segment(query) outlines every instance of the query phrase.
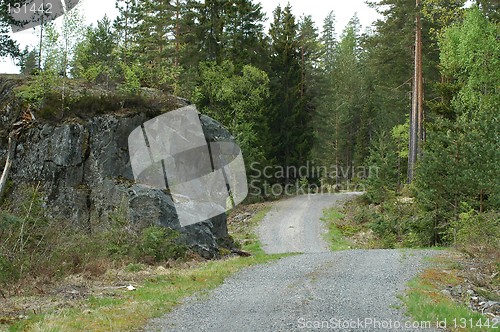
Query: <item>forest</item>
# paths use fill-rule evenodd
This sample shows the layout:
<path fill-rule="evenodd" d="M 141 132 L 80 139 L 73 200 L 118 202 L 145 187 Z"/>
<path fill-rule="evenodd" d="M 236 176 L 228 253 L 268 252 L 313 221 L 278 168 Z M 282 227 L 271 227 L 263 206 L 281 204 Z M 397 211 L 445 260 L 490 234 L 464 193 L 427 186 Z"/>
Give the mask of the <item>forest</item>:
<path fill-rule="evenodd" d="M 309 178 L 270 177 L 265 183 L 302 181 L 320 183 L 322 188 L 351 189 L 361 185 L 366 186 L 368 199 L 379 204 L 406 190 L 415 198 L 420 213 L 413 225 L 404 225 L 424 244 L 443 243 L 456 224 L 468 220 L 498 223 L 500 196 L 499 80 L 500 76 L 499 10 L 497 1 L 478 1 L 467 9 L 463 0 L 425 0 L 416 7 L 414 1 L 383 0 L 372 4 L 384 18 L 362 33 L 359 21 L 354 15 L 343 31 L 335 31 L 335 11 L 331 12 L 323 22 L 313 22 L 310 16 L 296 17 L 291 6 L 275 8 L 269 30 L 265 30 L 265 16 L 259 3 L 249 0 L 227 1 L 139 1 L 127 0 L 115 2 L 120 14 L 114 21 L 106 17 L 93 26 L 84 26 L 77 8 L 65 16 L 60 30 L 51 23 L 45 24 L 38 49 L 19 50 L 14 41 L 2 39 L 2 54 L 16 57 L 23 74 L 37 74 L 22 96 L 40 108 L 61 79 L 82 80 L 124 94 L 134 94 L 142 87 L 156 89 L 191 100 L 202 113 L 212 116 L 227 127 L 241 145 L 247 165 L 253 164 L 263 168 L 270 165 L 301 167 L 309 162 L 323 166 L 326 171 Z M 425 96 L 423 100 L 424 115 L 416 165 L 410 166 L 415 178 L 408 176 L 410 114 L 414 92 L 415 19 L 421 17 L 421 59 Z M 377 167 L 377 175 L 358 179 L 355 167 Z M 4 16 L 3 27 L 9 20 Z"/>
<path fill-rule="evenodd" d="M 23 22 L 15 21 L 7 9 L 20 0 L 0 0 L 0 58 L 12 58 L 20 69 L 20 75 L 0 75 L 0 331 L 7 324 L 13 331 L 141 330 L 150 319 L 166 313 L 186 297 L 221 285 L 225 278 L 248 266 L 276 260 L 294 267 L 291 273 L 268 273 L 275 286 L 265 286 L 264 299 L 282 286 L 287 306 L 296 303 L 298 312 L 310 306 L 313 287 L 328 285 L 316 294 L 330 293 L 336 281 L 320 281 L 329 273 L 338 273 L 353 289 L 338 293 L 342 306 L 382 310 L 364 295 L 393 300 L 386 286 L 401 289 L 394 271 L 420 273 L 413 262 L 425 252 L 433 252 L 432 267 L 408 283 L 408 292 L 400 294 L 409 315 L 422 321 L 473 317 L 499 323 L 500 247 L 500 4 L 499 0 L 366 0 L 381 17 L 365 30 L 355 14 L 339 32 L 334 2 L 347 6 L 349 1 L 323 2 L 330 12 L 322 22 L 314 22 L 312 16 L 298 15 L 291 5 L 277 6 L 268 18 L 259 0 L 116 0 L 117 15 L 86 26 L 78 5 L 54 22 L 48 18 L 32 32 L 37 35 L 37 45 L 23 49 L 10 31 Z M 250 191 L 246 201 L 231 212 L 182 228 L 169 191 L 142 187 L 132 180 L 127 135 L 150 119 L 187 104 L 196 105 L 208 144 L 207 127 L 212 126 L 211 138 L 220 136 L 222 124 L 242 148 Z M 294 250 L 267 253 L 256 230 L 272 213 L 280 234 L 293 234 L 281 240 Z M 295 240 L 346 252 L 343 260 L 331 252 L 296 255 Z M 302 279 L 284 280 L 277 278 L 307 268 Z M 320 255 L 331 255 L 331 263 L 311 264 Z M 310 242 L 300 232 L 319 234 Z M 250 313 L 267 308 L 258 302 Z M 284 203 L 281 215 L 271 209 Z M 273 314 L 279 300 L 271 298 Z M 350 300 L 351 294 L 362 296 L 362 300 Z M 338 205 L 325 208 L 320 201 Z M 329 302 L 320 308 L 337 308 Z M 305 298 L 299 303 L 303 283 Z M 382 267 L 383 274 L 370 273 Z M 486 331 L 481 326 L 469 331 Z"/>
<path fill-rule="evenodd" d="M 498 1 L 421 0 L 385 0 L 369 3 L 383 17 L 363 32 L 355 15 L 342 31 L 336 31 L 335 9 L 321 22 L 313 22 L 311 16 L 297 16 L 291 6 L 276 7 L 267 30 L 262 6 L 256 1 L 179 0 L 173 1 L 143 0 L 117 0 L 119 15 L 115 20 L 105 17 L 95 25 L 85 27 L 77 7 L 64 16 L 61 28 L 46 21 L 37 48 L 20 50 L 17 44 L 6 35 L 0 35 L 0 55 L 16 58 L 22 74 L 31 75 L 30 82 L 19 94 L 34 109 L 63 112 L 70 104 L 61 85 L 74 80 L 102 88 L 103 96 L 112 91 L 124 96 L 137 94 L 145 88 L 185 98 L 195 104 L 201 113 L 209 115 L 227 127 L 242 147 L 250 179 L 267 167 L 297 167 L 313 164 L 325 171 L 302 177 L 287 173 L 271 176 L 259 182 L 260 187 L 297 182 L 327 191 L 365 189 L 365 206 L 378 205 L 384 213 L 373 221 L 373 230 L 395 242 L 411 246 L 445 245 L 464 240 L 498 246 L 500 194 L 500 11 Z M 9 16 L 1 11 L 0 32 L 8 30 Z M 419 109 L 418 117 L 411 114 L 416 105 Z M 358 172 L 361 168 L 378 170 L 374 172 Z M 403 196 L 412 204 L 401 204 Z"/>

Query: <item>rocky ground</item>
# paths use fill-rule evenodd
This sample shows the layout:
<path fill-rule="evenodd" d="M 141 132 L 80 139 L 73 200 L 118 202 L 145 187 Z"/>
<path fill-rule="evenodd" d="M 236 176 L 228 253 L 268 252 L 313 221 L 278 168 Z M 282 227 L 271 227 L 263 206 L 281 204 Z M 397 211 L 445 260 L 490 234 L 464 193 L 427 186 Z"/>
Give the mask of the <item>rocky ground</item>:
<path fill-rule="evenodd" d="M 460 281 L 458 285 L 453 286 L 449 285 L 441 291 L 442 293 L 451 297 L 458 303 L 465 305 L 474 311 L 481 313 L 494 322 L 500 323 L 500 285 L 498 282 L 498 271 L 492 272 L 491 268 L 486 264 L 484 260 L 480 260 L 458 254 L 453 258 L 453 262 L 454 271 L 457 275 Z"/>

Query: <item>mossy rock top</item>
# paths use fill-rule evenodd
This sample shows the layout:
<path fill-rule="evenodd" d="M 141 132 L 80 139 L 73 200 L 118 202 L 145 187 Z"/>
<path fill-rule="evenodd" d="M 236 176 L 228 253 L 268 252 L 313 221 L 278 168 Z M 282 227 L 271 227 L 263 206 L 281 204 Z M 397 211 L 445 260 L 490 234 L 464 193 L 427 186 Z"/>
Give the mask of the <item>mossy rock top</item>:
<path fill-rule="evenodd" d="M 109 114 L 120 116 L 128 116 L 139 113 L 146 113 L 153 116 L 187 105 L 187 101 L 155 89 L 143 88 L 134 93 L 123 93 L 115 88 L 109 89 L 101 85 L 93 84 L 79 80 L 61 78 L 57 85 L 46 92 L 41 100 L 35 101 L 20 97 L 21 92 L 27 89 L 36 80 L 37 76 L 11 75 L 1 74 L 0 79 L 0 127 L 7 128 L 18 119 L 23 112 L 29 109 L 33 112 L 39 122 L 48 123 L 80 122 L 98 116 Z"/>

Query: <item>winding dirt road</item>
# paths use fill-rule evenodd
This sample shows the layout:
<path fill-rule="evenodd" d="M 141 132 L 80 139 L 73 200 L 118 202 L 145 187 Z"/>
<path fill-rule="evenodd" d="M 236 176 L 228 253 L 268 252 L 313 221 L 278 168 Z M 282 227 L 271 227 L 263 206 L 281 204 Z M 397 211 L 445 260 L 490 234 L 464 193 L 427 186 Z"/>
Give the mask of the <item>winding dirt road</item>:
<path fill-rule="evenodd" d="M 192 297 L 168 314 L 150 322 L 145 331 L 201 331 L 226 332 L 323 331 L 434 331 L 406 318 L 397 295 L 403 293 L 407 282 L 425 266 L 424 257 L 435 255 L 434 251 L 422 250 L 356 250 L 329 252 L 321 234 L 323 230 L 320 220 L 323 208 L 337 205 L 350 198 L 353 194 L 337 194 L 318 196 L 301 196 L 278 202 L 259 227 L 260 237 L 266 251 L 270 253 L 299 252 L 304 254 L 287 257 L 274 262 L 249 268 L 229 278 L 219 287 L 206 296 Z"/>
<path fill-rule="evenodd" d="M 268 253 L 310 253 L 329 252 L 328 245 L 323 238 L 322 234 L 326 231 L 324 223 L 320 219 L 323 215 L 323 210 L 330 207 L 342 205 L 346 201 L 361 193 L 346 193 L 344 194 L 330 194 L 298 196 L 277 202 L 266 216 L 259 226 L 258 233 L 264 250 Z"/>

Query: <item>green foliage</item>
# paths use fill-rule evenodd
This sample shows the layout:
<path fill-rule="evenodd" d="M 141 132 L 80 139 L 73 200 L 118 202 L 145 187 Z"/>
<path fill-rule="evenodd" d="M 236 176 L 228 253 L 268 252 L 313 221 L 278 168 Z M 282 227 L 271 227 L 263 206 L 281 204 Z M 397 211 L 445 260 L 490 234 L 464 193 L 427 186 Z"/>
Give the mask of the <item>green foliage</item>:
<path fill-rule="evenodd" d="M 336 41 L 333 26 L 334 18 L 331 14 L 325 22 L 323 37 L 324 49 L 321 62 L 324 67 L 318 87 L 320 91 L 317 101 L 317 108 L 313 118 L 315 138 L 315 143 L 313 147 L 313 155 L 316 162 L 323 165 L 334 166 L 338 169 L 349 169 L 353 166 L 361 166 L 369 153 L 369 138 L 373 130 L 370 126 L 368 98 L 366 94 L 364 61 L 360 47 L 359 21 L 355 15 L 343 31 L 339 42 Z M 356 176 L 349 171 L 343 178 L 338 177 L 335 182 L 338 187 Z"/>
<path fill-rule="evenodd" d="M 274 18 L 269 31 L 271 52 L 269 72 L 271 97 L 268 117 L 269 129 L 272 134 L 270 138 L 271 152 L 269 156 L 276 159 L 278 165 L 295 166 L 304 165 L 309 156 L 311 146 L 310 113 L 307 108 L 307 101 L 301 93 L 304 84 L 304 90 L 308 88 L 302 78 L 301 57 L 301 45 L 298 36 L 298 26 L 290 4 L 283 9 L 279 5 L 274 12 Z"/>
<path fill-rule="evenodd" d="M 430 34 L 433 38 L 436 41 L 443 29 L 462 19 L 464 12 L 464 6 L 467 0 L 424 0 L 422 3 L 421 10 L 423 18 L 433 25 L 430 28 Z"/>
<path fill-rule="evenodd" d="M 106 15 L 103 19 L 97 22 L 97 27 L 89 26 L 86 31 L 84 39 L 76 46 L 75 55 L 73 60 L 71 73 L 76 78 L 82 78 L 93 83 L 105 83 L 109 86 L 111 80 L 116 80 L 118 74 L 119 66 L 117 66 L 118 59 L 115 53 L 116 44 L 114 31 L 112 29 L 111 22 Z"/>
<path fill-rule="evenodd" d="M 369 165 L 377 172 L 371 172 L 368 179 L 366 181 L 368 187 L 367 190 L 367 198 L 372 202 L 378 204 L 391 197 L 398 189 L 400 183 L 400 179 L 403 175 L 404 169 L 402 166 L 404 162 L 398 154 L 398 150 L 396 142 L 389 135 L 384 132 L 380 133 L 370 149 L 370 155 L 368 159 Z"/>
<path fill-rule="evenodd" d="M 492 259 L 498 259 L 498 252 L 500 252 L 500 244 L 498 240 L 500 237 L 500 216 L 497 211 L 485 213 L 479 213 L 466 204 L 463 204 L 461 208 L 462 211 L 459 215 L 458 219 L 453 220 L 448 231 L 448 236 L 455 244 L 468 253 L 473 256 L 491 256 Z"/>
<path fill-rule="evenodd" d="M 9 201 L 3 204 L 9 209 L 0 210 L 0 290 L 12 291 L 11 287 L 20 280 L 31 277 L 35 277 L 49 281 L 74 273 L 94 276 L 104 274 L 109 267 L 118 264 L 136 264 L 140 262 L 151 263 L 184 258 L 188 248 L 182 243 L 179 232 L 162 227 L 152 226 L 139 230 L 131 230 L 127 217 L 122 209 L 110 215 L 109 223 L 101 225 L 92 233 L 63 221 L 44 217 L 43 196 L 38 188 L 23 187 L 16 194 L 16 205 Z"/>
<path fill-rule="evenodd" d="M 42 108 L 45 104 L 46 100 L 50 95 L 54 93 L 55 87 L 59 85 L 59 77 L 54 70 L 43 70 L 36 75 L 29 78 L 29 82 L 16 91 L 17 95 L 23 100 L 27 102 L 34 107 L 38 109 Z"/>
<path fill-rule="evenodd" d="M 6 286 L 11 282 L 15 282 L 20 278 L 25 276 L 27 272 L 42 268 L 43 264 L 47 262 L 47 257 L 44 251 L 45 247 L 42 242 L 54 235 L 54 231 L 50 228 L 54 225 L 44 217 L 44 212 L 41 202 L 41 195 L 38 188 L 25 188 L 18 189 L 18 194 L 21 199 L 17 203 L 13 210 L 18 215 L 16 216 L 0 210 L 0 265 L 3 267 L 0 270 L 0 287 Z"/>
<path fill-rule="evenodd" d="M 397 149 L 397 153 L 398 157 L 404 159 L 408 157 L 408 152 L 409 130 L 409 119 L 405 124 L 396 126 L 392 128 L 391 135 L 392 140 L 394 140 Z M 402 172 L 405 173 L 407 172 Z"/>
<path fill-rule="evenodd" d="M 79 7 L 77 6 L 64 15 L 62 25 L 60 32 L 60 39 L 58 40 L 57 51 L 58 71 L 63 77 L 64 80 L 68 75 L 70 71 L 70 67 L 78 44 L 80 43 L 81 37 L 84 33 L 83 22 L 83 18 L 79 11 Z"/>
<path fill-rule="evenodd" d="M 134 63 L 130 65 L 124 64 L 126 63 L 121 63 L 121 69 L 123 73 L 124 80 L 123 84 L 119 86 L 118 90 L 122 93 L 126 95 L 131 95 L 136 94 L 141 87 L 141 79 L 143 72 L 141 67 L 138 63 Z"/>
<path fill-rule="evenodd" d="M 27 47 L 26 47 L 20 56 L 20 58 L 18 64 L 19 65 L 21 74 L 26 75 L 31 75 L 36 74 L 39 70 L 38 66 L 39 64 L 39 57 L 38 50 L 36 49 L 31 49 L 31 50 Z"/>
<path fill-rule="evenodd" d="M 269 80 L 266 73 L 249 65 L 243 66 L 242 71 L 238 72 L 232 62 L 224 61 L 221 65 L 211 62 L 200 64 L 200 70 L 201 80 L 193 95 L 193 99 L 202 113 L 209 115 L 221 123 L 232 133 L 242 149 L 245 160 L 248 165 L 256 162 L 261 164 L 264 162 L 265 144 L 264 136 L 266 131 L 265 119 L 268 114 L 266 103 L 269 93 Z"/>
<path fill-rule="evenodd" d="M 344 217 L 344 215 L 334 208 L 330 208 L 323 211 L 323 216 L 321 219 L 327 224 L 328 232 L 324 235 L 330 246 L 331 251 L 347 250 L 352 248 L 352 243 L 343 236 L 347 236 L 344 231 L 339 228 L 338 221 Z"/>
<path fill-rule="evenodd" d="M 173 230 L 162 227 L 154 226 L 143 229 L 137 249 L 141 257 L 154 257 L 155 261 L 157 262 L 183 257 L 187 251 L 185 246 L 177 242 L 179 238 L 180 234 Z"/>
<path fill-rule="evenodd" d="M 13 39 L 10 35 L 11 30 L 9 25 L 16 22 L 11 22 L 13 21 L 12 17 L 8 11 L 8 3 L 12 6 L 20 2 L 15 0 L 2 0 L 2 6 L 0 6 L 0 58 L 10 56 L 13 60 L 21 55 L 19 47 L 19 43 Z"/>
<path fill-rule="evenodd" d="M 500 74 L 500 61 L 496 55 L 500 53 L 500 46 L 497 39 L 499 27 L 491 22 L 476 7 L 467 11 L 463 23 L 454 25 L 445 30 L 440 41 L 441 51 L 441 62 L 444 74 L 454 80 L 456 92 L 451 101 L 450 109 L 453 115 L 443 118 L 437 118 L 429 129 L 423 158 L 418 168 L 418 175 L 415 184 L 415 193 L 422 210 L 439 234 L 436 240 L 441 241 L 449 229 L 449 222 L 460 218 L 461 203 L 465 203 L 479 213 L 498 210 L 500 203 L 498 194 L 500 190 L 500 178 L 498 174 L 498 166 L 500 162 L 500 142 L 498 133 L 500 98 L 497 92 Z"/>
<path fill-rule="evenodd" d="M 49 95 L 55 91 L 60 79 L 59 75 L 59 71 L 61 68 L 59 43 L 60 39 L 60 35 L 52 23 L 45 26 L 42 48 L 44 50 L 42 54 L 42 68 L 38 74 L 30 78 L 30 79 L 18 92 L 18 96 L 32 105 L 36 108 L 41 108 Z"/>

